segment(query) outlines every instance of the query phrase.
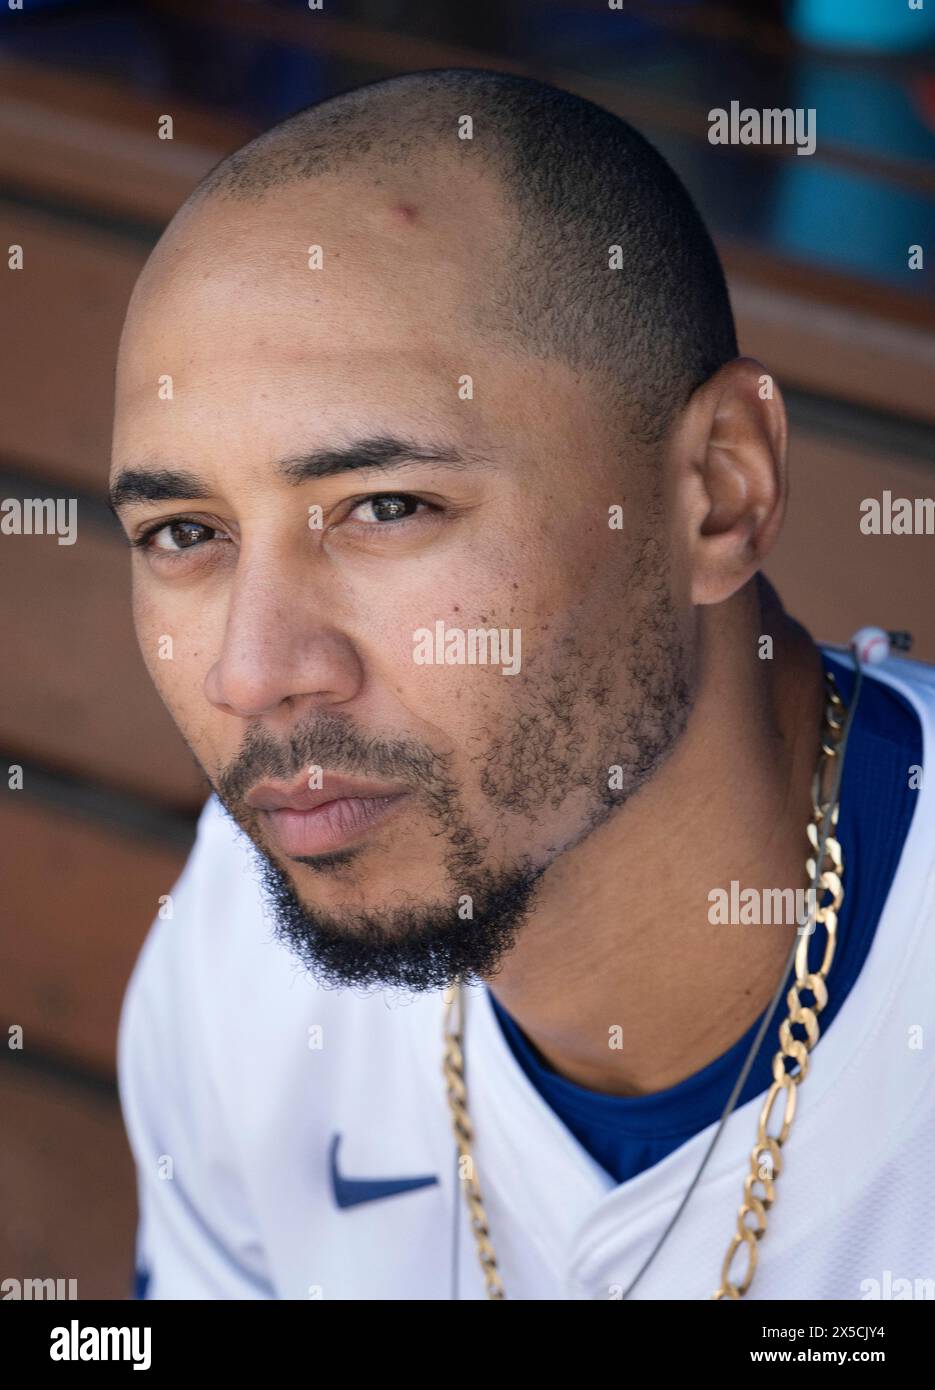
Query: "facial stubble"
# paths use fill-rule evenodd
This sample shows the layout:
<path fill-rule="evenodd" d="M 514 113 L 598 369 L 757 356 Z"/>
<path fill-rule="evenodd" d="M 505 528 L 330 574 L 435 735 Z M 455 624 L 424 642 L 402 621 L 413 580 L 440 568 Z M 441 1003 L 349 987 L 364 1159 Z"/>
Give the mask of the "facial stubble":
<path fill-rule="evenodd" d="M 533 831 L 543 806 L 558 811 L 575 792 L 588 805 L 541 861 L 526 853 L 507 865 L 491 862 L 490 840 L 471 823 L 447 756 L 409 739 L 368 738 L 343 714 L 328 712 L 297 725 L 286 743 L 256 725 L 249 730 L 237 758 L 225 768 L 215 784 L 220 801 L 253 844 L 259 883 L 277 937 L 324 986 L 397 988 L 413 994 L 441 989 L 454 981 L 494 977 L 534 909 L 542 877 L 558 855 L 570 852 L 639 790 L 663 762 L 681 734 L 691 708 L 691 673 L 658 548 L 647 542 L 630 566 L 626 590 L 636 596 L 624 620 L 600 643 L 583 646 L 580 623 L 571 622 L 526 677 L 506 726 L 485 734 L 483 754 L 475 760 L 479 791 L 496 815 L 517 817 Z M 445 847 L 443 859 L 448 894 L 428 902 L 394 891 L 395 905 L 335 912 L 303 901 L 292 879 L 267 847 L 258 817 L 243 801 L 244 792 L 264 778 L 293 781 L 311 766 L 403 783 Z M 295 875 L 341 877 L 366 870 L 367 845 L 293 862 Z M 616 668 L 622 658 L 629 676 L 627 700 L 617 699 Z"/>

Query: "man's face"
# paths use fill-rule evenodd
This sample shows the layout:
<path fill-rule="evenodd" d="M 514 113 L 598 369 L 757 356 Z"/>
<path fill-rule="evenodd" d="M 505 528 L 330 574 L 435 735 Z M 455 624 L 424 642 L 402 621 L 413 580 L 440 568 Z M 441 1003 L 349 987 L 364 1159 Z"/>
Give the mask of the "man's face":
<path fill-rule="evenodd" d="M 326 177 L 252 203 L 208 203 L 178 218 L 137 286 L 120 348 L 112 473 L 146 473 L 149 497 L 130 492 L 119 514 L 130 539 L 149 538 L 133 552 L 134 613 L 142 652 L 162 698 L 231 815 L 257 846 L 281 934 L 312 968 L 336 980 L 435 987 L 458 974 L 491 973 L 532 905 L 541 874 L 643 782 L 679 734 L 687 707 L 682 619 L 686 581 L 665 556 L 669 545 L 646 469 L 628 464 L 625 439 L 612 435 L 598 387 L 559 362 L 534 361 L 485 341 L 471 325 L 494 284 L 507 222 L 491 185 L 472 174 L 393 173 L 386 181 Z M 308 264 L 313 246 L 322 247 L 321 269 Z"/>

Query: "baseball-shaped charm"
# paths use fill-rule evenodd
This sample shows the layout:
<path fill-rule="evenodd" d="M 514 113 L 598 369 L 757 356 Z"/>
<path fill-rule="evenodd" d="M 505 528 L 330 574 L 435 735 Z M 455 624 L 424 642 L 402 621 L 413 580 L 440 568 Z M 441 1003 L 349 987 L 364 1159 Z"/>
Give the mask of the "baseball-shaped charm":
<path fill-rule="evenodd" d="M 851 639 L 851 646 L 861 663 L 866 664 L 878 664 L 886 659 L 890 651 L 890 640 L 887 632 L 877 627 L 868 626 L 857 631 Z"/>

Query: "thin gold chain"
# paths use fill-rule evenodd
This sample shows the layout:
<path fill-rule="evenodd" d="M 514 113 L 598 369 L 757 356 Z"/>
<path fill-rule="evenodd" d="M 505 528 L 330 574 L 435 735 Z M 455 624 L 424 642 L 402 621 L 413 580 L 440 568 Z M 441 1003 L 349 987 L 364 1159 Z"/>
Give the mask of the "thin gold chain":
<path fill-rule="evenodd" d="M 505 1291 L 498 1271 L 496 1258 L 491 1241 L 487 1216 L 475 1170 L 472 1151 L 473 1131 L 468 1109 L 463 1056 L 463 993 L 459 983 L 445 991 L 445 1042 L 443 1067 L 447 1085 L 447 1094 L 459 1156 L 459 1178 L 463 1186 L 472 1229 L 489 1299 L 506 1299 Z M 456 1015 L 456 1024 L 451 1023 Z"/>
<path fill-rule="evenodd" d="M 844 897 L 842 851 L 836 836 L 839 805 L 836 795 L 825 801 L 823 791 L 839 752 L 846 712 L 831 672 L 826 672 L 826 704 L 820 749 L 812 785 L 812 815 L 806 829 L 811 852 L 806 865 L 809 882 L 817 886 L 817 902 L 812 902 L 808 930 L 801 933 L 795 957 L 795 981 L 787 995 L 788 1012 L 779 1029 L 780 1046 L 772 1061 L 773 1080 L 762 1107 L 734 1232 L 722 1264 L 721 1282 L 711 1299 L 738 1299 L 747 1293 L 756 1270 L 759 1244 L 767 1228 L 767 1214 L 775 1199 L 775 1183 L 782 1169 L 781 1150 L 788 1138 L 795 1113 L 798 1088 L 808 1073 L 809 1055 L 819 1036 L 818 1015 L 829 1001 L 826 981 L 835 953 L 838 914 Z M 460 981 L 445 991 L 443 1075 L 459 1158 L 459 1171 L 488 1299 L 504 1300 L 506 1295 L 497 1264 L 473 1154 L 473 1129 L 469 1112 L 464 1067 L 464 995 Z M 808 943 L 814 927 L 811 918 L 826 929 L 824 957 L 817 973 L 808 970 Z M 731 1278 L 731 1266 L 742 1246 L 747 1250 L 747 1266 L 740 1283 Z M 768 1127 L 779 1095 L 784 1094 L 782 1122 L 778 1134 L 770 1134 Z M 826 827 L 820 874 L 816 872 L 816 860 Z M 793 1026 L 805 1028 L 805 1039 L 792 1037 Z M 812 993 L 813 1003 L 802 1004 L 802 992 Z"/>

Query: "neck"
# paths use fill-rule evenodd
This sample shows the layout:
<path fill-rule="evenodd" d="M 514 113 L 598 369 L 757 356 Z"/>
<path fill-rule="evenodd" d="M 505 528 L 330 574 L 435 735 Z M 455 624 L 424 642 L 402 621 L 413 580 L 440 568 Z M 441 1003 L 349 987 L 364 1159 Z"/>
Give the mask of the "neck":
<path fill-rule="evenodd" d="M 797 925 L 711 924 L 709 892 L 715 889 L 805 889 L 808 821 L 824 698 L 820 657 L 810 638 L 784 613 L 768 586 L 750 584 L 726 605 L 701 610 L 700 659 L 694 707 L 678 744 L 652 780 L 587 838 L 553 864 L 542 878 L 535 911 L 490 987 L 544 1057 L 562 1076 L 590 1088 L 620 1095 L 639 1095 L 666 1089 L 708 1064 L 735 1042 L 764 1010 L 780 981 Z M 773 638 L 772 660 L 759 659 L 760 635 Z"/>

